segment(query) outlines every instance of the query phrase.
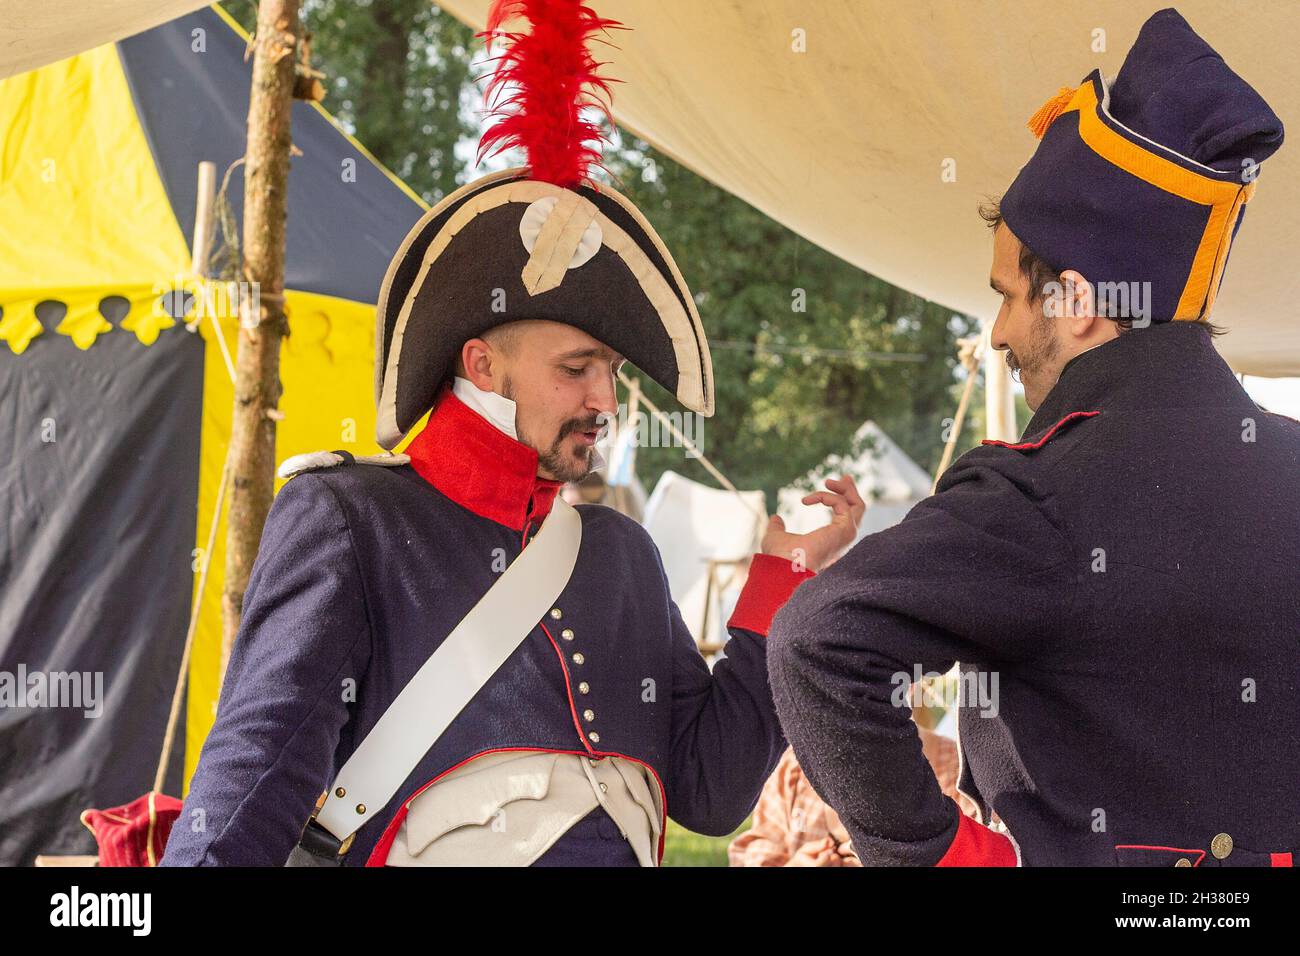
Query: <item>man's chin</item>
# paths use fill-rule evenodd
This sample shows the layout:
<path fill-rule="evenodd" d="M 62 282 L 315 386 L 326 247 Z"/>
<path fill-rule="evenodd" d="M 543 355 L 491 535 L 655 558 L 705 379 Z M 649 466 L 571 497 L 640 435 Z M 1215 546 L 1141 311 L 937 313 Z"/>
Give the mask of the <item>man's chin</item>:
<path fill-rule="evenodd" d="M 584 445 L 573 451 L 566 450 L 559 461 L 546 462 L 547 470 L 553 476 L 552 480 L 556 480 L 564 482 L 576 482 L 587 476 L 592 470 L 592 447 Z"/>

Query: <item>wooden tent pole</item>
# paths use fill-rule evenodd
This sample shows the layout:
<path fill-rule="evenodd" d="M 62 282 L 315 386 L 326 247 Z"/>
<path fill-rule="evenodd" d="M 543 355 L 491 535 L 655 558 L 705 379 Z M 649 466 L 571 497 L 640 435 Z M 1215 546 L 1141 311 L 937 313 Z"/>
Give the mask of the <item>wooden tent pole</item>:
<path fill-rule="evenodd" d="M 976 377 L 982 351 L 982 342 L 978 339 L 963 339 L 958 341 L 960 362 L 966 368 L 967 378 L 961 394 L 952 429 L 933 480 L 930 494 L 935 494 L 939 480 L 950 464 L 966 413 Z"/>
<path fill-rule="evenodd" d="M 212 161 L 201 161 L 198 166 L 198 172 L 195 223 L 192 241 L 192 257 L 191 268 L 194 275 L 198 277 L 206 277 L 209 270 L 213 227 L 216 185 L 216 167 Z"/>
<path fill-rule="evenodd" d="M 644 403 L 651 412 L 686 448 L 694 453 L 706 470 L 728 490 L 735 494 L 748 510 L 762 521 L 763 517 L 741 494 L 734 484 L 719 471 L 687 436 L 676 427 L 668 416 L 663 413 L 639 388 L 639 383 L 637 384 L 639 401 Z M 617 373 L 619 380 L 630 390 L 633 386 L 633 380 L 621 370 Z"/>
<path fill-rule="evenodd" d="M 284 271 L 291 114 L 302 32 L 298 0 L 260 0 L 255 34 L 244 173 L 243 247 L 243 285 L 238 296 L 240 317 L 230 444 L 228 451 L 230 495 L 222 602 L 223 622 L 221 669 L 223 676 L 240 625 L 244 595 L 274 491 L 277 407 L 282 393 L 279 371 L 280 346 L 288 327 L 284 309 Z"/>
<path fill-rule="evenodd" d="M 230 461 L 228 457 L 223 468 L 206 543 L 201 556 L 198 582 L 192 600 L 192 606 L 180 664 L 152 790 L 163 793 L 166 773 L 175 741 L 197 623 L 228 482 Z M 206 279 L 210 258 L 216 172 L 215 163 L 203 160 L 199 165 L 191 265 L 192 272 L 198 279 Z M 220 328 L 213 317 L 216 335 L 224 346 Z M 193 325 L 198 324 L 204 314 L 201 310 Z M 199 307 L 205 311 L 211 304 L 205 301 Z M 233 385 L 234 374 L 227 355 Z M 208 286 L 204 281 L 203 286 L 205 298 Z"/>

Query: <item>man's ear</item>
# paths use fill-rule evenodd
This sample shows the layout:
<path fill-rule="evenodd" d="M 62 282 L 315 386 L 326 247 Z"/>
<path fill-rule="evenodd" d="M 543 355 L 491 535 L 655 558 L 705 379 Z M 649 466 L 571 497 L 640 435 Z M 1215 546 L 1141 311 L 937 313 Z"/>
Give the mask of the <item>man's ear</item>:
<path fill-rule="evenodd" d="M 1086 335 L 1096 317 L 1096 304 L 1093 287 L 1081 274 L 1073 270 L 1064 270 L 1060 276 L 1061 283 L 1060 316 L 1071 321 L 1071 330 L 1077 335 Z"/>
<path fill-rule="evenodd" d="M 472 338 L 464 343 L 459 357 L 460 365 L 464 371 L 464 376 L 480 390 L 493 391 L 495 364 L 498 358 L 491 345 L 482 338 Z"/>

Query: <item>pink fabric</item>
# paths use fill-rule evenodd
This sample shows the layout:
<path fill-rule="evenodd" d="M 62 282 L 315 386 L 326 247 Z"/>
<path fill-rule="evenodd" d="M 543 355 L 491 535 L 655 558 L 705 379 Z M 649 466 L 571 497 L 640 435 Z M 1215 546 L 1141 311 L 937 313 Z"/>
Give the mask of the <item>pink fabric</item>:
<path fill-rule="evenodd" d="M 751 829 L 734 839 L 728 849 L 729 865 L 737 867 L 814 866 L 861 866 L 847 833 L 835 811 L 816 794 L 799 766 L 792 749 L 788 747 L 765 786 L 753 814 Z M 957 800 L 957 749 L 952 740 L 919 728 L 924 752 L 945 794 Z"/>

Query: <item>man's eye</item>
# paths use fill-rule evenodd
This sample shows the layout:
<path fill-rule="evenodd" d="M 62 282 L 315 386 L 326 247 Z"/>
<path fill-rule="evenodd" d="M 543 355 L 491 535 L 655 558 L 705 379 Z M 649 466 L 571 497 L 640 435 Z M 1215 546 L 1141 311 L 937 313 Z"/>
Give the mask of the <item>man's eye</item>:
<path fill-rule="evenodd" d="M 576 368 L 568 366 L 562 366 L 565 373 L 573 377 L 580 377 L 586 369 L 581 367 Z"/>

